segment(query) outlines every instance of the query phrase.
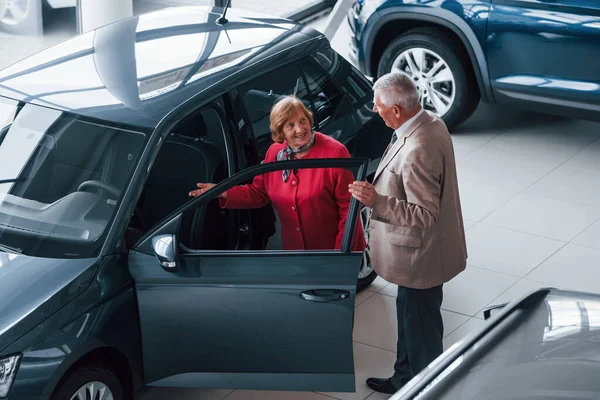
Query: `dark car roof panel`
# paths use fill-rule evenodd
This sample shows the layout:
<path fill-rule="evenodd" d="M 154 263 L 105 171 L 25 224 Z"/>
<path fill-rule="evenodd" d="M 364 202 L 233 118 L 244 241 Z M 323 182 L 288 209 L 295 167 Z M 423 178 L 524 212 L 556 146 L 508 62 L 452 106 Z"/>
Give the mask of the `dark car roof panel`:
<path fill-rule="evenodd" d="M 291 21 L 242 10 L 230 9 L 227 14 L 229 22 L 224 26 L 217 24 L 221 9 L 199 7 L 175 7 L 126 19 L 73 38 L 36 54 L 9 67 L 0 72 L 0 95 L 18 100 L 115 122 L 153 128 L 170 112 L 188 99 L 223 80 L 233 79 L 236 73 L 289 48 L 310 46 L 311 41 L 322 36 L 319 32 Z M 269 66 L 275 66 L 286 57 L 276 57 L 269 61 Z"/>

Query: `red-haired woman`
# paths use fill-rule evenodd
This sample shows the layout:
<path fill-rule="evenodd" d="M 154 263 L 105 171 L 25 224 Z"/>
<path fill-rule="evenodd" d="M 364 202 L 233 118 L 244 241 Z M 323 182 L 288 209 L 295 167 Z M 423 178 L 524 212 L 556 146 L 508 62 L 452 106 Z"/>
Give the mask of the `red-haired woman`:
<path fill-rule="evenodd" d="M 220 203 L 222 208 L 239 209 L 259 208 L 271 203 L 275 207 L 281 222 L 281 233 L 283 248 L 287 250 L 303 250 L 340 249 L 351 197 L 347 186 L 355 180 L 352 173 L 344 168 L 308 168 L 297 171 L 278 171 L 256 176 L 251 184 L 233 187 L 220 195 Z M 270 115 L 270 127 L 274 143 L 268 149 L 264 162 L 272 162 L 294 159 L 325 158 L 350 158 L 349 152 L 343 144 L 328 136 L 312 130 L 313 118 L 310 112 L 299 99 L 293 96 L 287 96 L 274 106 Z M 352 250 L 363 251 L 366 245 L 362 228 L 358 222 L 353 239 Z M 198 183 L 199 189 L 190 192 L 191 196 L 197 197 L 216 185 L 212 183 Z"/>

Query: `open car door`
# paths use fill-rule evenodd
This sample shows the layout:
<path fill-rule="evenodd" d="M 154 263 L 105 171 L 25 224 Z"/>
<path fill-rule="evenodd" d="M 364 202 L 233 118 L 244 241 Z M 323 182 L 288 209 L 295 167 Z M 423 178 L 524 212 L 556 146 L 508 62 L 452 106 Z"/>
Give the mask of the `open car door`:
<path fill-rule="evenodd" d="M 351 198 L 342 247 L 338 250 L 273 250 L 272 246 L 264 250 L 194 250 L 180 242 L 183 218 L 197 210 L 207 210 L 209 201 L 217 201 L 216 196 L 232 187 L 252 180 L 255 176 L 290 169 L 301 179 L 303 170 L 314 168 L 345 168 L 352 172 L 356 180 L 365 180 L 368 159 L 311 159 L 268 163 L 252 167 L 236 174 L 168 216 L 140 240 L 129 255 L 129 268 L 134 280 L 139 309 L 146 385 L 154 386 L 244 389 L 333 391 L 354 391 L 355 386 L 352 337 L 356 283 L 363 253 L 350 251 L 352 239 L 357 224 L 359 204 Z M 200 217 L 195 219 L 200 226 L 205 219 Z"/>

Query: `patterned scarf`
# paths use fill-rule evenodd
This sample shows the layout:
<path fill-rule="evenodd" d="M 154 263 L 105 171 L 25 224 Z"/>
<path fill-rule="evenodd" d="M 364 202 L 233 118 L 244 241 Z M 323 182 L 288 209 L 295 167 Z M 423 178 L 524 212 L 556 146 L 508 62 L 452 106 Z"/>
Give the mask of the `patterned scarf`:
<path fill-rule="evenodd" d="M 300 153 L 306 151 L 311 148 L 314 143 L 315 137 L 314 132 L 311 132 L 311 137 L 307 144 L 303 146 L 296 149 L 292 149 L 287 142 L 285 147 L 277 153 L 276 160 L 278 161 L 287 160 L 291 160 L 292 154 Z M 282 173 L 283 181 L 286 182 L 288 181 L 291 170 L 283 170 Z"/>

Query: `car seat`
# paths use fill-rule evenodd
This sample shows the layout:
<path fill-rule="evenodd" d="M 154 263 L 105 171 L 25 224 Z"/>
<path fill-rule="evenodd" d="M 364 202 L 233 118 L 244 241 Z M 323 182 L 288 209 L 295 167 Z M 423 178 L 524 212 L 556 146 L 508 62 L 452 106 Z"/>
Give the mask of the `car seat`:
<path fill-rule="evenodd" d="M 154 225 L 170 213 L 190 200 L 189 191 L 196 189 L 196 182 L 220 182 L 227 177 L 226 165 L 219 149 L 213 144 L 204 139 L 208 128 L 200 111 L 180 123 L 168 137 L 161 148 L 153 164 L 138 205 L 144 219 L 148 225 L 146 229 Z M 198 210 L 183 215 L 180 241 L 188 247 L 195 249 L 203 248 L 216 249 L 224 248 L 227 235 L 227 221 L 225 210 L 221 210 L 216 199 L 208 203 L 204 218 L 199 218 Z M 197 228 L 194 224 L 200 224 Z"/>

